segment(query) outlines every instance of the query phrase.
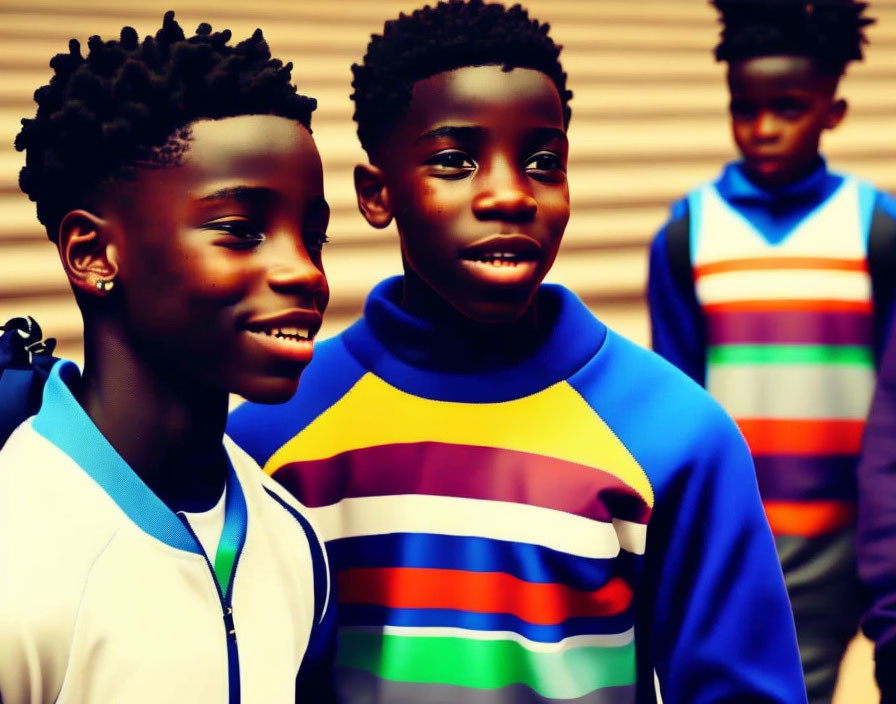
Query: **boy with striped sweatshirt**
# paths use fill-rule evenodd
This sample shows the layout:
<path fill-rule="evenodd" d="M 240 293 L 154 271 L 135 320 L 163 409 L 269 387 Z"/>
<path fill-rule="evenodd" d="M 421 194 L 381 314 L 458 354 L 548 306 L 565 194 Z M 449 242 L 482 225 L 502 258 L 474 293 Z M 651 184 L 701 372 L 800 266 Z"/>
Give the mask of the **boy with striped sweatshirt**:
<path fill-rule="evenodd" d="M 666 704 L 742 701 L 788 703 L 805 701 L 791 616 L 770 533 L 764 520 L 748 451 L 730 419 L 709 396 L 667 363 L 609 331 L 568 289 L 541 284 L 556 255 L 570 213 L 566 171 L 570 91 L 547 27 L 518 7 L 453 0 L 389 21 L 354 71 L 355 119 L 370 162 L 355 168 L 359 209 L 374 228 L 397 222 L 405 273 L 374 288 L 359 322 L 318 348 L 295 397 L 281 409 L 248 403 L 231 414 L 231 435 L 312 512 L 324 535 L 339 597 L 338 689 L 345 702 L 578 703 L 654 703 L 656 671 Z"/>
<path fill-rule="evenodd" d="M 733 133 L 743 160 L 727 165 L 717 181 L 699 187 L 673 206 L 671 218 L 653 241 L 650 260 L 649 297 L 654 349 L 705 386 L 735 418 L 751 449 L 766 513 L 774 535 L 793 607 L 810 702 L 830 702 L 843 650 L 856 633 L 860 610 L 855 573 L 855 466 L 875 376 L 875 366 L 890 317 L 896 268 L 896 202 L 855 178 L 830 172 L 818 150 L 822 131 L 836 127 L 846 114 L 846 102 L 837 96 L 837 85 L 848 61 L 861 59 L 865 4 L 848 0 L 820 3 L 760 0 L 716 0 L 725 27 L 715 55 L 727 63 Z"/>

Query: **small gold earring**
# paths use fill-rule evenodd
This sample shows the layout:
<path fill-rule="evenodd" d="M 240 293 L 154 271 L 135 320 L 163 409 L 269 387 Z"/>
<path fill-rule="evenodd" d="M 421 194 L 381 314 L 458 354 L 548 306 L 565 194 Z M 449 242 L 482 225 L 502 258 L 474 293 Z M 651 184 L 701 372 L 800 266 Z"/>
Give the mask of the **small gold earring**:
<path fill-rule="evenodd" d="M 114 284 L 114 280 L 111 279 L 107 280 L 102 279 L 98 279 L 95 284 L 97 289 L 102 292 L 108 292 L 113 288 Z"/>

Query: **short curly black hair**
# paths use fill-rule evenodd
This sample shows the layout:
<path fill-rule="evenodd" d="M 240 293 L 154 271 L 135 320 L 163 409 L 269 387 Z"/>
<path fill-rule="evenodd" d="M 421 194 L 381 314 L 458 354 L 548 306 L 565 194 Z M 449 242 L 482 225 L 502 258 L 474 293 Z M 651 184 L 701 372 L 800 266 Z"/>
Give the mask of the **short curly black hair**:
<path fill-rule="evenodd" d="M 273 59 L 260 29 L 236 46 L 229 45 L 231 31 L 212 32 L 210 24 L 200 23 L 195 36 L 186 38 L 172 11 L 166 12 L 160 31 L 140 42 L 134 28 L 123 27 L 118 41 L 92 36 L 88 41 L 89 54 L 83 58 L 78 40 L 70 40 L 69 53 L 56 55 L 49 63 L 55 75 L 33 95 L 38 107 L 35 118 L 24 120 L 15 141 L 16 150 L 26 151 L 26 164 L 20 172 L 19 186 L 37 206 L 37 216 L 54 242 L 58 236 L 58 227 L 65 214 L 78 207 L 87 207 L 91 197 L 105 181 L 131 177 L 138 166 L 163 166 L 176 164 L 188 146 L 189 124 L 199 119 L 213 119 L 249 114 L 270 114 L 295 120 L 310 130 L 311 114 L 316 107 L 315 99 L 298 94 L 291 82 L 292 64 Z"/>
<path fill-rule="evenodd" d="M 773 55 L 796 55 L 812 57 L 819 72 L 826 75 L 841 76 L 849 62 L 863 59 L 862 47 L 867 41 L 863 28 L 876 21 L 862 16 L 868 4 L 850 0 L 714 0 L 712 4 L 720 11 L 723 28 L 720 42 L 715 51 L 716 59 L 729 63 L 745 59 Z"/>
<path fill-rule="evenodd" d="M 362 63 L 352 65 L 355 109 L 354 118 L 358 125 L 358 137 L 369 155 L 395 122 L 409 107 L 413 83 L 441 72 L 467 66 L 486 65 L 502 65 L 506 71 L 516 67 L 536 69 L 549 76 L 558 89 L 563 108 L 564 122 L 567 127 L 571 116 L 569 101 L 573 95 L 566 87 L 566 75 L 559 60 L 561 48 L 549 36 L 549 25 L 530 18 L 526 10 L 519 5 L 507 8 L 497 3 L 487 3 L 482 0 L 447 0 L 385 22 L 382 35 L 373 35 Z"/>

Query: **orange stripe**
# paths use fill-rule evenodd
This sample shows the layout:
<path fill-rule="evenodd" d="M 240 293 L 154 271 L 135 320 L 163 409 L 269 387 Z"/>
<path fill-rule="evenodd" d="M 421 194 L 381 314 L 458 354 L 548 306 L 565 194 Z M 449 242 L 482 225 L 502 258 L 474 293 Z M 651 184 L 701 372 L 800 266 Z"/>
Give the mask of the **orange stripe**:
<path fill-rule="evenodd" d="M 512 614 L 530 623 L 545 625 L 557 624 L 574 617 L 594 617 L 618 614 L 628 608 L 632 599 L 632 589 L 622 578 L 614 577 L 596 591 L 584 591 L 553 583 L 530 583 L 504 573 L 485 573 L 429 568 L 356 568 L 338 574 L 338 595 L 341 603 L 379 605 L 394 608 L 416 608 L 453 609 L 481 613 Z"/>
<path fill-rule="evenodd" d="M 775 270 L 794 269 L 798 270 L 817 269 L 839 271 L 850 271 L 867 272 L 868 268 L 864 259 L 844 259 L 813 257 L 773 257 L 771 258 L 750 258 L 734 259 L 705 263 L 694 267 L 694 276 L 695 280 L 703 276 L 736 271 L 761 270 Z"/>
<path fill-rule="evenodd" d="M 735 419 L 754 455 L 779 454 L 807 455 L 836 454 L 855 454 L 860 452 L 864 421 L 860 420 L 798 420 L 758 419 Z"/>
<path fill-rule="evenodd" d="M 703 305 L 703 309 L 706 314 L 722 313 L 794 311 L 799 312 L 821 312 L 872 313 L 871 301 L 825 300 L 808 300 L 786 299 L 784 300 L 744 300 L 710 304 Z"/>
<path fill-rule="evenodd" d="M 841 501 L 784 502 L 780 501 L 764 501 L 763 503 L 770 526 L 774 535 L 790 535 L 810 538 L 832 533 L 854 524 L 856 515 L 856 508 L 853 502 Z"/>

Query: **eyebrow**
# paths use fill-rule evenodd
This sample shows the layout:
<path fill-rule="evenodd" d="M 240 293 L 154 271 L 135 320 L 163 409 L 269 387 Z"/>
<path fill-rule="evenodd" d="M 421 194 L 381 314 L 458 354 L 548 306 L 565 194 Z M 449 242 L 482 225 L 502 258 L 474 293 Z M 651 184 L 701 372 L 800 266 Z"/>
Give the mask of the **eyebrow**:
<path fill-rule="evenodd" d="M 544 142 L 554 139 L 558 139 L 564 142 L 568 140 L 567 133 L 563 130 L 553 127 L 538 127 L 533 130 L 532 137 L 533 141 Z"/>
<path fill-rule="evenodd" d="M 486 132 L 485 128 L 474 126 L 451 126 L 449 125 L 435 128 L 417 137 L 413 142 L 417 143 L 441 137 L 448 137 L 460 140 L 468 140 L 474 138 L 480 137 Z"/>
<path fill-rule="evenodd" d="M 270 197 L 272 193 L 270 189 L 261 187 L 238 186 L 219 189 L 197 199 L 201 203 L 223 200 L 256 201 L 262 198 Z"/>
<path fill-rule="evenodd" d="M 417 137 L 413 142 L 417 143 L 442 137 L 447 137 L 462 141 L 480 138 L 487 132 L 486 128 L 475 126 L 449 126 L 435 128 Z M 532 131 L 531 140 L 537 142 L 545 142 L 554 139 L 567 140 L 567 135 L 564 130 L 554 127 L 537 127 Z"/>

